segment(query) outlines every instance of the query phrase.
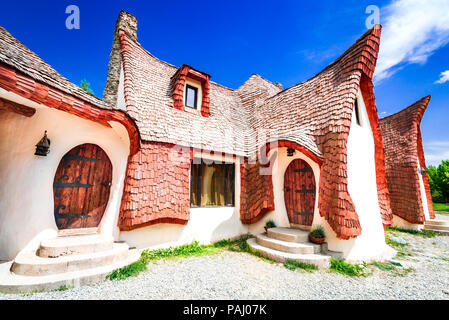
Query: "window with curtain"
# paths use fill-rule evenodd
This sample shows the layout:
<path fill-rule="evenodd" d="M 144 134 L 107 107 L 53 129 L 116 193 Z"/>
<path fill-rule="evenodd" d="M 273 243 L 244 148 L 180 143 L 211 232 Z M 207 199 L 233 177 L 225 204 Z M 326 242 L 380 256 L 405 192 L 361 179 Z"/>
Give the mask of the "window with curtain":
<path fill-rule="evenodd" d="M 194 159 L 191 165 L 191 176 L 190 193 L 191 207 L 213 207 L 234 206 L 234 202 L 235 198 L 234 193 L 235 185 L 234 181 L 235 171 L 235 165 L 232 163 L 210 163 L 209 160 L 206 164 L 203 159 Z"/>

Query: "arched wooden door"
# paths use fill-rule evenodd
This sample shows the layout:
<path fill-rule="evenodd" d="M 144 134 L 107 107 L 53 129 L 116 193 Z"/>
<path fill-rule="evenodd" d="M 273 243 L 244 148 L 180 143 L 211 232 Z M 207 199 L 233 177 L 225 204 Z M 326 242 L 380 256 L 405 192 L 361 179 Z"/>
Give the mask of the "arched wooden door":
<path fill-rule="evenodd" d="M 112 165 L 107 155 L 99 146 L 92 144 L 84 144 L 74 148 L 65 155 L 60 162 L 57 171 L 55 175 L 53 187 L 54 193 L 54 215 L 58 229 L 66 229 L 89 228 L 97 227 L 102 219 L 109 197 L 112 178 Z"/>
<path fill-rule="evenodd" d="M 298 225 L 311 226 L 313 219 L 315 205 L 316 191 L 316 184 L 312 168 L 303 159 L 294 159 L 289 165 L 284 176 L 284 199 L 287 212 L 290 223 Z"/>

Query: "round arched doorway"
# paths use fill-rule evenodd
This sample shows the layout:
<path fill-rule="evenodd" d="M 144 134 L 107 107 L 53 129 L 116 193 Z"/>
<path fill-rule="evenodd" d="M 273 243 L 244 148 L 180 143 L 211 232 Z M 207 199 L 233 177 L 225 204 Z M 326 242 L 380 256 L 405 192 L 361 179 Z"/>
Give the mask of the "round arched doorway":
<path fill-rule="evenodd" d="M 316 193 L 316 185 L 313 170 L 307 162 L 301 159 L 294 159 L 288 166 L 284 175 L 284 196 L 285 204 L 289 221 L 292 225 L 309 227 L 312 225 L 314 213 Z"/>
<path fill-rule="evenodd" d="M 93 228 L 98 227 L 105 211 L 109 198 L 112 179 L 112 165 L 108 156 L 99 146 L 92 144 L 84 144 L 76 147 L 69 151 L 61 160 L 55 175 L 53 187 L 54 195 L 54 214 L 57 226 L 59 230 L 68 229 Z"/>

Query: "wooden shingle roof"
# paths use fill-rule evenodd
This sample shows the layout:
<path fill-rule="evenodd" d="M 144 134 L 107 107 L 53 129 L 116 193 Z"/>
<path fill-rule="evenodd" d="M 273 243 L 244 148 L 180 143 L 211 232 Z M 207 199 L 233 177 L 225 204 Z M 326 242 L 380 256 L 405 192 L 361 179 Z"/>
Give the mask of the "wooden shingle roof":
<path fill-rule="evenodd" d="M 425 220 L 423 201 L 420 188 L 419 175 L 419 167 L 426 168 L 421 136 L 420 125 L 423 115 L 430 101 L 431 96 L 426 96 L 399 112 L 384 118 L 380 120 L 385 149 L 386 159 L 386 169 L 388 188 L 390 193 L 392 213 L 411 223 L 423 224 Z M 431 219 L 434 215 L 427 174 L 422 175 L 426 193 L 427 205 Z"/>

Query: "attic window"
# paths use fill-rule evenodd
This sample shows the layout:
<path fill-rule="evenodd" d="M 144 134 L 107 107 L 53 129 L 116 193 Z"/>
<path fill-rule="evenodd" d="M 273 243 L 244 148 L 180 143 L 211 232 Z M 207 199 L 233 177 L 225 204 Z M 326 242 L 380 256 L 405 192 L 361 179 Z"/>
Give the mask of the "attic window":
<path fill-rule="evenodd" d="M 210 75 L 194 69 L 187 65 L 182 65 L 178 70 L 173 77 L 173 107 L 179 110 L 185 110 L 186 107 L 192 108 L 200 110 L 202 116 L 206 117 L 210 117 Z M 190 84 L 185 82 L 190 81 Z"/>
<path fill-rule="evenodd" d="M 360 115 L 358 100 L 359 99 L 356 99 L 354 109 L 355 107 L 355 113 L 357 125 L 361 126 Z"/>
<path fill-rule="evenodd" d="M 185 106 L 190 107 L 196 109 L 197 107 L 198 93 L 198 89 L 192 86 L 188 85 L 186 85 L 185 104 Z"/>

